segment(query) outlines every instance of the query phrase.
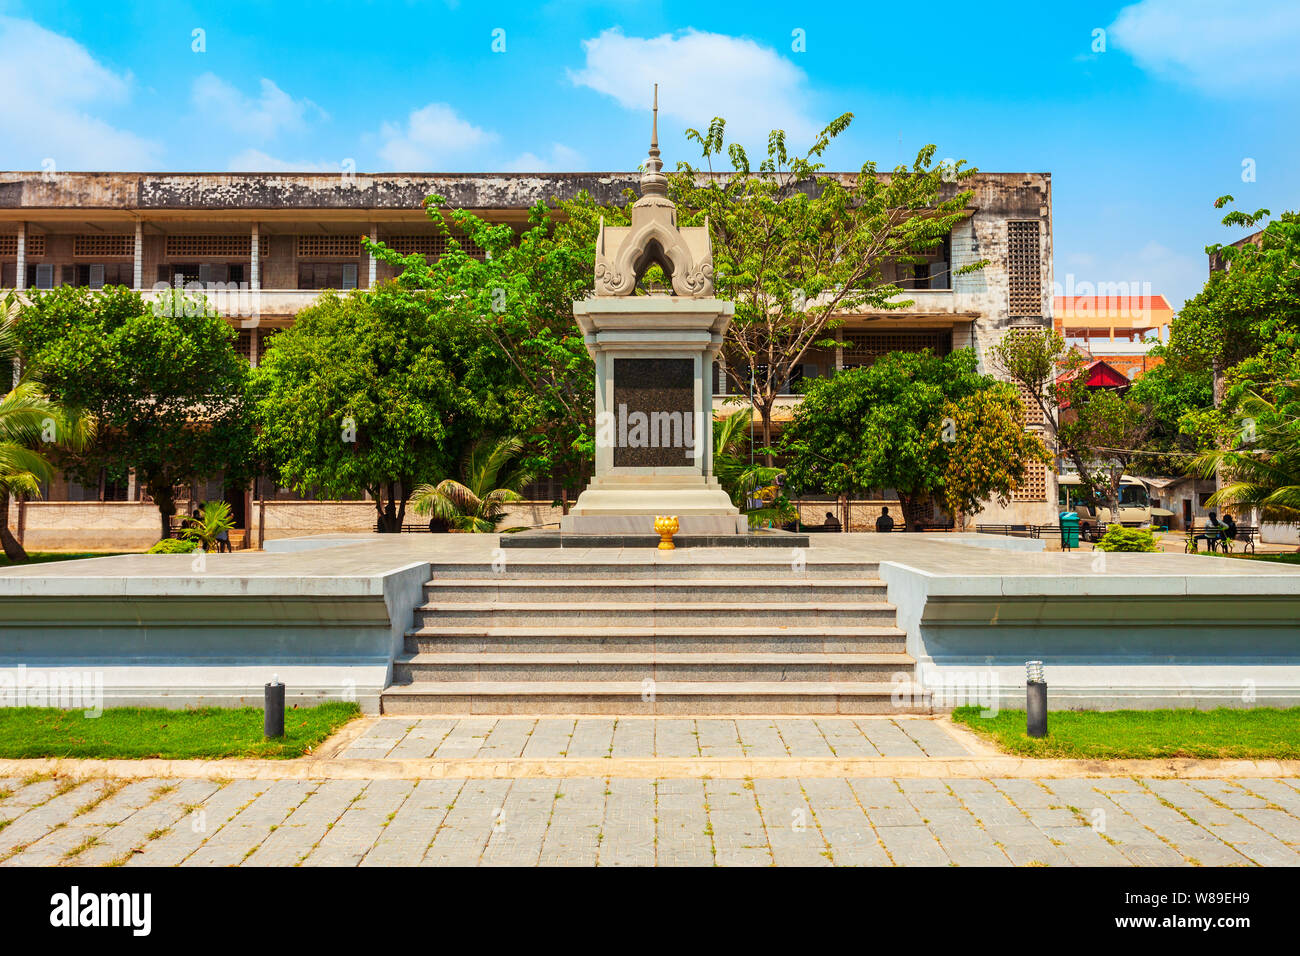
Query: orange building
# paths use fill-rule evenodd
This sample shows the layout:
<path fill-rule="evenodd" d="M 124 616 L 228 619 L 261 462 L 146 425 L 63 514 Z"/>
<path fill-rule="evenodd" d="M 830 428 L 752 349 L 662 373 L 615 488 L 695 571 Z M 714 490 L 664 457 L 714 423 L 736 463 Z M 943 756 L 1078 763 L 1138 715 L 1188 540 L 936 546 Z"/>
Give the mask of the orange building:
<path fill-rule="evenodd" d="M 1132 379 L 1159 363 L 1160 359 L 1149 356 L 1150 346 L 1156 341 L 1167 342 L 1174 311 L 1162 295 L 1144 296 L 1054 296 L 1054 327 L 1068 345 L 1085 351 L 1095 359 L 1103 360 Z"/>

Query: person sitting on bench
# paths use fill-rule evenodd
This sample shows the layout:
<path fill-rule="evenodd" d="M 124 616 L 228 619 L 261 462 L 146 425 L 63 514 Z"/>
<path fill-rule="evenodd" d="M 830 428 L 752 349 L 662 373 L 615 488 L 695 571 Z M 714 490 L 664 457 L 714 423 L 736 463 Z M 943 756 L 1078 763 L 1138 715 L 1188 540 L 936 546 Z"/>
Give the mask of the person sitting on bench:
<path fill-rule="evenodd" d="M 823 530 L 827 532 L 840 532 L 842 528 L 840 521 L 835 516 L 832 512 L 828 511 L 823 524 Z"/>
<path fill-rule="evenodd" d="M 1216 549 L 1217 544 L 1224 539 L 1224 533 L 1227 527 L 1218 521 L 1216 512 L 1212 511 L 1207 514 L 1209 518 L 1201 534 L 1195 534 L 1193 540 L 1193 549 L 1197 548 L 1195 543 L 1205 539 L 1208 548 L 1212 551 Z"/>
<path fill-rule="evenodd" d="M 1226 512 L 1223 516 L 1223 525 L 1224 529 L 1222 537 L 1222 541 L 1225 552 L 1229 550 L 1229 542 L 1237 539 L 1238 535 L 1238 527 L 1233 517 Z"/>
<path fill-rule="evenodd" d="M 882 506 L 881 514 L 876 520 L 875 525 L 877 533 L 883 533 L 892 532 L 894 525 L 894 520 L 889 515 L 889 510 L 887 506 Z"/>

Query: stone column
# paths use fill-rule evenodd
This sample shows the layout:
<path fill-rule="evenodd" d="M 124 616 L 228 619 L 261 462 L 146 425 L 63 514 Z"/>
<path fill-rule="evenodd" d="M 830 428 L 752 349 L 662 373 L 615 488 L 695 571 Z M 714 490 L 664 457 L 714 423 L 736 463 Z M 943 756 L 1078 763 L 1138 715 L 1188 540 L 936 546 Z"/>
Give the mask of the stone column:
<path fill-rule="evenodd" d="M 373 288 L 377 280 L 377 260 L 374 254 L 370 253 L 368 256 L 368 281 L 367 288 Z M 373 242 L 378 240 L 378 225 L 372 223 L 370 233 L 370 238 Z"/>
<path fill-rule="evenodd" d="M 19 223 L 16 243 L 16 264 L 15 287 L 18 291 L 26 288 L 26 252 L 27 222 Z"/>
<path fill-rule="evenodd" d="M 133 272 L 133 289 L 138 291 L 143 289 L 143 227 L 142 220 L 137 219 L 135 223 L 134 257 Z"/>
<path fill-rule="evenodd" d="M 255 222 L 251 226 L 250 247 L 250 273 L 249 277 L 250 289 L 255 292 L 260 290 L 260 237 L 259 224 Z"/>
<path fill-rule="evenodd" d="M 838 373 L 843 370 L 843 327 L 835 328 L 835 339 L 836 343 L 835 350 L 835 372 Z"/>

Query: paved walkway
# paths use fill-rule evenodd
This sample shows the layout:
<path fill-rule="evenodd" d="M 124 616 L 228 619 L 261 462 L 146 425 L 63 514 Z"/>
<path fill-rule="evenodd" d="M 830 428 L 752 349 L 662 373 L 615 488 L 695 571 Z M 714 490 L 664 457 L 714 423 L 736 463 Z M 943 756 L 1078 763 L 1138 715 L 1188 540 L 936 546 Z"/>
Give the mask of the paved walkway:
<path fill-rule="evenodd" d="M 973 738 L 940 722 L 924 718 L 913 719 L 817 717 L 735 718 L 573 717 L 448 717 L 442 718 L 383 718 L 358 727 L 360 733 L 339 751 L 343 759 L 395 759 L 714 758 L 788 758 L 962 757 L 981 752 L 972 745 Z"/>
<path fill-rule="evenodd" d="M 1300 865 L 1300 791 L 1295 780 L 1041 779 L 656 779 L 531 778 L 470 780 L 143 780 L 0 779 L 0 865 L 617 865 Z"/>
<path fill-rule="evenodd" d="M 1300 865 L 1300 777 L 1250 776 L 1198 777 L 1124 776 L 1102 764 L 1039 762 L 1028 775 L 979 773 L 996 764 L 980 741 L 940 720 L 896 718 L 444 718 L 359 720 L 309 761 L 60 763 L 63 773 L 20 776 L 19 762 L 0 762 L 0 865 L 821 865 Z M 747 760 L 762 773 L 709 777 L 709 762 Z M 1170 762 L 1145 772 L 1160 775 L 1178 769 Z M 648 764 L 668 770 L 639 773 Z"/>

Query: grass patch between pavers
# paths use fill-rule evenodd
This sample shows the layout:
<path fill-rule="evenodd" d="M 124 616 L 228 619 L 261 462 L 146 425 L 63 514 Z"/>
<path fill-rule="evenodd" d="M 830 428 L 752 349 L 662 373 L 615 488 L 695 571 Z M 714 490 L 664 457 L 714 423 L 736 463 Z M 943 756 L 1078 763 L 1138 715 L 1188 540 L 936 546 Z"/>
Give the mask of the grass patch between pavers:
<path fill-rule="evenodd" d="M 86 717 L 83 712 L 44 708 L 0 708 L 0 759 L 44 758 L 135 759 L 292 758 L 306 755 L 361 712 L 355 703 L 329 702 L 314 706 L 286 709 L 284 738 L 272 740 L 263 739 L 263 711 L 257 708 L 202 708 L 183 710 L 152 708 L 108 708 L 99 717 Z"/>
<path fill-rule="evenodd" d="M 991 739 L 1005 752 L 1025 756 L 1047 758 L 1110 759 L 1196 758 L 1207 759 L 1300 759 L 1300 708 L 1284 709 L 1275 708 L 1195 710 L 1050 711 L 1048 717 L 1048 737 L 1039 740 L 1027 737 L 1025 711 L 1001 710 L 995 717 L 981 717 L 981 707 L 960 707 L 954 710 L 952 720 Z"/>

